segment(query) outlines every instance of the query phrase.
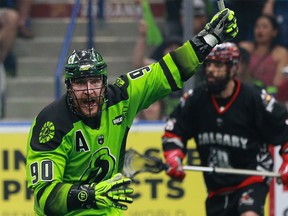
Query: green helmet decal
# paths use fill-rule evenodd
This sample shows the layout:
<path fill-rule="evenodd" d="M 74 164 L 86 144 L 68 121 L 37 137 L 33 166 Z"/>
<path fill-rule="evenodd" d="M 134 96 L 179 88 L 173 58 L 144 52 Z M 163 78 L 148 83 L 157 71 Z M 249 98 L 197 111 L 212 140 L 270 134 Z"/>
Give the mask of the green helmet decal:
<path fill-rule="evenodd" d="M 101 55 L 92 48 L 93 49 L 74 50 L 72 54 L 70 55 L 68 59 L 67 64 L 65 64 L 65 80 L 71 79 L 75 79 L 80 78 L 86 76 L 97 76 L 102 75 L 106 77 L 107 77 L 107 66 L 103 59 Z"/>

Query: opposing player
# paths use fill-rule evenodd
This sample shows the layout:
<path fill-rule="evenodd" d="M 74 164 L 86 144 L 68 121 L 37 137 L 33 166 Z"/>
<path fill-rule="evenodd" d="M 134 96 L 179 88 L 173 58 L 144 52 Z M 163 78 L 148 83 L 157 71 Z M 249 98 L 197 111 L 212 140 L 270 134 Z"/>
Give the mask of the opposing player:
<path fill-rule="evenodd" d="M 173 178 L 183 180 L 185 173 L 182 168 L 182 161 L 185 156 L 188 139 L 194 138 L 199 153 L 202 166 L 262 170 L 272 170 L 273 163 L 267 144 L 282 145 L 280 153 L 283 158 L 283 163 L 280 169 L 283 184 L 288 186 L 288 114 L 285 108 L 278 103 L 274 98 L 265 92 L 246 85 L 235 79 L 240 58 L 239 50 L 235 44 L 228 42 L 215 46 L 204 62 L 207 85 L 198 87 L 183 96 L 180 103 L 171 114 L 167 122 L 162 140 L 165 159 L 169 167 L 167 174 Z M 208 193 L 206 201 L 206 212 L 208 216 L 258 216 L 263 215 L 265 199 L 269 190 L 268 179 L 261 176 L 255 176 L 208 173 L 204 173 L 204 178 Z"/>
<path fill-rule="evenodd" d="M 194 74 L 201 63 L 214 46 L 236 36 L 238 30 L 233 11 L 225 9 L 215 15 L 202 32 L 179 48 L 166 55 L 158 62 L 120 76 L 113 85 L 108 85 L 107 76 L 107 66 L 101 55 L 92 49 L 75 51 L 71 54 L 65 67 L 65 81 L 67 92 L 61 99 L 54 102 L 43 109 L 34 120 L 29 137 L 27 151 L 27 171 L 28 187 L 34 190 L 35 203 L 34 208 L 37 215 L 122 215 L 122 210 L 127 210 L 127 205 L 133 201 L 129 196 L 134 191 L 127 187 L 131 181 L 120 174 L 122 170 L 127 134 L 137 113 L 159 99 L 178 89 L 182 88 L 185 81 Z"/>

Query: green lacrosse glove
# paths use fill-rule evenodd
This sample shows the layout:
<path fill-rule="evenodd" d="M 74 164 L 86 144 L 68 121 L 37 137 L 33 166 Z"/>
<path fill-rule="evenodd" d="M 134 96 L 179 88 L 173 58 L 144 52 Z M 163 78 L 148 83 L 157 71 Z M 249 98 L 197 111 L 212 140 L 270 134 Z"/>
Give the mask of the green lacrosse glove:
<path fill-rule="evenodd" d="M 133 199 L 126 196 L 133 193 L 133 189 L 129 188 L 124 188 L 124 186 L 126 186 L 130 184 L 131 183 L 131 179 L 127 178 L 123 178 L 122 174 L 120 173 L 116 173 L 112 178 L 97 184 L 93 183 L 90 187 L 94 187 L 95 193 L 95 202 L 97 208 L 102 208 L 113 207 L 118 208 L 123 210 L 127 210 L 128 209 L 127 205 L 123 204 L 124 203 L 132 203 Z"/>
<path fill-rule="evenodd" d="M 195 51 L 199 61 L 203 62 L 206 57 L 211 51 L 213 47 L 217 44 L 224 42 L 233 38 L 237 35 L 238 31 L 237 23 L 236 22 L 236 18 L 234 17 L 234 13 L 233 11 L 226 8 L 215 15 L 214 16 L 210 22 L 206 24 L 204 29 L 190 41 Z"/>
<path fill-rule="evenodd" d="M 234 11 L 230 10 L 227 8 L 214 15 L 214 16 L 210 22 L 206 24 L 204 29 L 198 34 L 198 37 L 203 37 L 203 38 L 206 42 L 208 44 L 212 47 L 213 47 L 217 44 L 219 44 L 232 39 L 238 34 L 238 29 L 236 21 L 236 19 L 234 16 Z"/>

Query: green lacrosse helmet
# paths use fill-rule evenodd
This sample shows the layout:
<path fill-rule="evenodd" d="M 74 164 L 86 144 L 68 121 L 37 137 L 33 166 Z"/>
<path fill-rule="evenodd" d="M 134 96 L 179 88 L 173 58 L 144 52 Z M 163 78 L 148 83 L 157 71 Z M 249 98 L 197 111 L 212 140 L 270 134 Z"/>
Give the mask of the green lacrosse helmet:
<path fill-rule="evenodd" d="M 71 83 L 71 80 L 74 80 L 79 78 L 88 77 L 99 76 L 103 76 L 103 80 L 105 85 L 107 85 L 107 66 L 103 59 L 101 55 L 92 48 L 93 49 L 90 49 L 74 50 L 68 59 L 67 64 L 65 64 L 65 83 L 67 84 Z"/>

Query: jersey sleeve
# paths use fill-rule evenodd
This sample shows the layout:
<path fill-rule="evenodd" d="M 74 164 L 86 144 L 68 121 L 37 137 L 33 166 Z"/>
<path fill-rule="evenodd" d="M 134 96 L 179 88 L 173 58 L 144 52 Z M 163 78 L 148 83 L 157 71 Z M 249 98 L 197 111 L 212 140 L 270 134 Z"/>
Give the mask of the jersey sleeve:
<path fill-rule="evenodd" d="M 132 106 L 131 107 L 134 111 L 136 113 L 143 109 L 147 108 L 151 104 L 157 100 L 162 98 L 166 96 L 172 92 L 183 88 L 184 82 L 190 78 L 198 69 L 201 64 L 189 40 L 180 47 L 164 56 L 160 61 L 155 63 L 133 71 L 128 73 L 127 77 L 129 84 L 127 89 Z M 132 110 L 129 111 L 133 112 Z"/>
<path fill-rule="evenodd" d="M 194 111 L 193 108 L 194 106 L 190 103 L 194 103 L 193 90 L 189 90 L 188 92 L 183 95 L 180 102 L 170 115 L 166 122 L 165 127 L 165 131 L 162 137 L 162 146 L 164 151 L 180 148 L 182 152 L 186 152 L 187 145 L 187 141 L 194 136 L 193 132 L 196 131 L 192 128 L 194 127 L 193 120 L 193 115 Z"/>
<path fill-rule="evenodd" d="M 258 93 L 255 103 L 257 103 L 255 113 L 257 117 L 256 121 L 259 129 L 261 133 L 263 141 L 269 144 L 276 145 L 283 145 L 288 142 L 288 116 L 287 109 L 281 104 L 272 96 L 263 89 L 259 95 Z"/>
<path fill-rule="evenodd" d="M 68 192 L 72 184 L 64 184 L 63 181 L 64 171 L 69 150 L 65 149 L 65 145 L 61 145 L 62 139 L 58 134 L 64 134 L 58 130 L 58 125 L 54 122 L 41 117 L 41 113 L 34 121 L 29 134 L 27 148 L 26 171 L 27 175 L 28 187 L 34 191 L 35 211 L 41 215 L 45 212 L 45 214 L 55 214 L 52 212 L 59 212 L 63 214 L 67 213 L 67 203 L 66 203 Z"/>

